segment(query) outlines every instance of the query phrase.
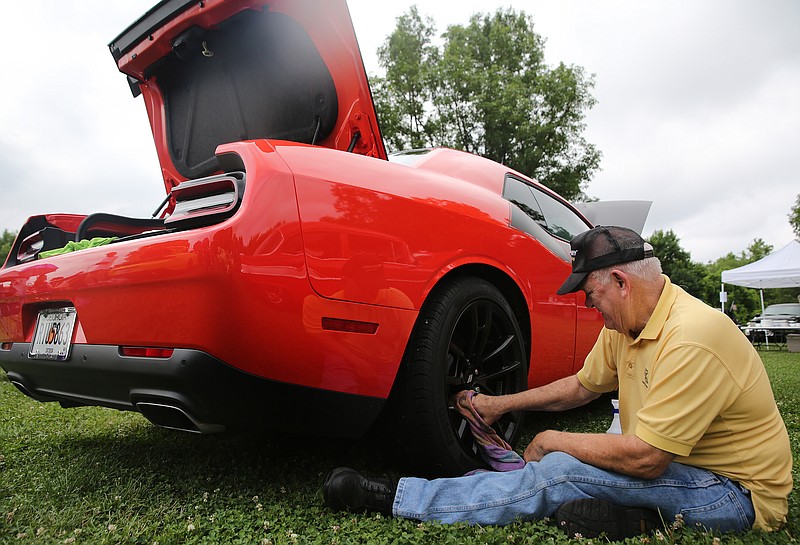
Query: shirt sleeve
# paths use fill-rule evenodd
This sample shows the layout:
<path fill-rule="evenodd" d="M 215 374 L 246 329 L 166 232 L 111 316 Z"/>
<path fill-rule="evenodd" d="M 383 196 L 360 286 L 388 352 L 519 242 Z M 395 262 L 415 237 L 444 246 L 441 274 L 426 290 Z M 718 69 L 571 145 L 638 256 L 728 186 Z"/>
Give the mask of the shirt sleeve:
<path fill-rule="evenodd" d="M 688 344 L 679 344 L 659 357 L 652 369 L 651 381 L 642 407 L 637 414 L 636 436 L 653 446 L 680 456 L 688 456 L 714 419 L 732 402 L 739 388 L 736 382 L 716 355 L 706 348 Z"/>
<path fill-rule="evenodd" d="M 594 393 L 606 393 L 616 390 L 618 386 L 617 370 L 615 353 L 616 345 L 619 340 L 614 338 L 620 334 L 603 328 L 595 344 L 585 360 L 583 367 L 577 372 L 577 378 L 585 388 Z"/>

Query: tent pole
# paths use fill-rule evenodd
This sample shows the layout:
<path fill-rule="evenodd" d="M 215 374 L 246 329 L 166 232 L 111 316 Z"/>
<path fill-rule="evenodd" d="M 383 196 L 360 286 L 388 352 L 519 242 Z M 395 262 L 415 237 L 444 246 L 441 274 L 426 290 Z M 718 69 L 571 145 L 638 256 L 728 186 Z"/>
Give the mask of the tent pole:
<path fill-rule="evenodd" d="M 760 291 L 760 297 L 762 309 L 762 324 L 763 326 L 763 322 L 764 308 L 765 310 L 764 303 L 763 292 L 763 288 L 762 288 L 758 291 Z M 769 332 L 765 329 L 764 328 L 764 333 L 766 345 L 767 349 L 769 349 L 769 339 L 767 333 Z"/>
<path fill-rule="evenodd" d="M 721 310 L 724 314 L 725 309 L 724 300 L 723 302 L 722 297 L 720 297 L 720 300 Z M 720 293 L 722 294 L 725 290 L 724 286 L 724 282 L 721 282 L 721 288 Z"/>

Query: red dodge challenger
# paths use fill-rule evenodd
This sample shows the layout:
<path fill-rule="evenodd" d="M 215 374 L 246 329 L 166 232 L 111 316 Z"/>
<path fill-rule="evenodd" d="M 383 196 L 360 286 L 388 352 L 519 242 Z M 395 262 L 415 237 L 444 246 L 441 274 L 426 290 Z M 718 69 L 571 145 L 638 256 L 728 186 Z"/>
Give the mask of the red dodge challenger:
<path fill-rule="evenodd" d="M 464 388 L 499 395 L 542 384 L 577 371 L 602 326 L 598 313 L 583 306 L 583 294 L 554 294 L 570 270 L 569 240 L 592 224 L 560 196 L 518 172 L 486 159 L 450 149 L 421 150 L 387 156 L 368 82 L 345 0 L 163 0 L 121 34 L 109 47 L 135 97 L 143 97 L 157 149 L 167 196 L 151 218 L 130 218 L 101 213 L 33 215 L 23 226 L 0 273 L 0 364 L 16 387 L 29 397 L 70 407 L 90 405 L 137 411 L 158 426 L 207 433 L 246 427 L 359 438 L 379 420 L 410 448 L 419 448 L 433 474 L 459 474 L 480 464 L 467 424 L 447 405 L 451 395 Z M 502 435 L 513 444 L 523 415 L 510 414 L 497 424 Z"/>

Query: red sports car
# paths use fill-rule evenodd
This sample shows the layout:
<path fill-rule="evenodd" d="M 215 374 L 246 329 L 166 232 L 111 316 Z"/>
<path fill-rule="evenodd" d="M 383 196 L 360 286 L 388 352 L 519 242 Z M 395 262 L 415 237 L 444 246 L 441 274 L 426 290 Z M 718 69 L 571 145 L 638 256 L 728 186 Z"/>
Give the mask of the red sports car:
<path fill-rule="evenodd" d="M 408 447 L 421 449 L 433 473 L 458 474 L 479 464 L 466 424 L 447 404 L 452 394 L 466 388 L 494 394 L 513 392 L 572 374 L 581 364 L 602 325 L 598 313 L 583 306 L 583 294 L 554 294 L 570 270 L 569 239 L 592 226 L 570 203 L 525 176 L 487 159 L 450 149 L 421 150 L 387 156 L 345 0 L 163 0 L 110 43 L 110 51 L 136 97 L 142 95 L 157 148 L 167 196 L 151 218 L 129 218 L 100 213 L 33 215 L 21 229 L 0 275 L 0 362 L 12 383 L 29 397 L 69 407 L 91 405 L 137 411 L 159 426 L 199 432 L 254 427 L 345 437 L 360 437 L 381 418 Z M 513 413 L 497 423 L 502 434 L 513 444 L 522 416 Z"/>

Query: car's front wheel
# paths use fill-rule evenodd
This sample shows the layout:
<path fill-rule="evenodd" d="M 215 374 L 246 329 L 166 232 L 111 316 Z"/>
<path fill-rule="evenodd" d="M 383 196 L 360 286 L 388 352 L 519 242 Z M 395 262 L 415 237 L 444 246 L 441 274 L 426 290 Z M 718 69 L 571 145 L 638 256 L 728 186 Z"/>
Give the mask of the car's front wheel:
<path fill-rule="evenodd" d="M 431 295 L 422 308 L 408 346 L 393 394 L 392 404 L 395 423 L 404 449 L 418 468 L 432 475 L 458 475 L 484 465 L 467 423 L 451 406 L 450 400 L 457 391 L 471 389 L 490 395 L 500 395 L 520 391 L 527 386 L 527 360 L 525 347 L 518 323 L 511 307 L 501 292 L 487 280 L 473 277 L 460 277 L 443 282 Z M 513 445 L 516 441 L 523 417 L 523 413 L 508 413 L 494 425 L 500 435 Z"/>

